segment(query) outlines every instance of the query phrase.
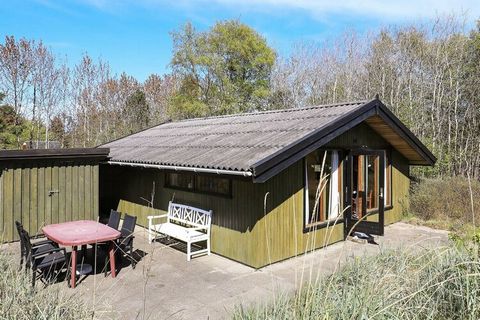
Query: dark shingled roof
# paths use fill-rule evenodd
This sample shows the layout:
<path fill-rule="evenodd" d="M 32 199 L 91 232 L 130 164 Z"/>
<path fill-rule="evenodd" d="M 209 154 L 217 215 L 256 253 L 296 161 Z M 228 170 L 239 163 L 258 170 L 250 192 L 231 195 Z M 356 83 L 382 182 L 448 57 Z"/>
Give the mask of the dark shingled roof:
<path fill-rule="evenodd" d="M 110 148 L 111 161 L 154 165 L 187 167 L 251 172 L 255 182 L 263 182 L 337 136 L 364 121 L 375 119 L 377 128 L 377 133 L 384 135 L 412 164 L 432 165 L 436 160 L 429 150 L 395 117 L 381 101 L 377 98 L 370 101 L 362 101 L 310 107 L 194 119 L 165 123 L 105 144 L 100 147 Z"/>
<path fill-rule="evenodd" d="M 179 166 L 245 171 L 250 170 L 254 164 L 313 132 L 333 122 L 364 105 L 365 101 L 292 109 L 251 113 L 225 116 L 201 118 L 165 123 L 103 145 L 102 147 L 109 148 L 111 160 L 116 161 Z"/>

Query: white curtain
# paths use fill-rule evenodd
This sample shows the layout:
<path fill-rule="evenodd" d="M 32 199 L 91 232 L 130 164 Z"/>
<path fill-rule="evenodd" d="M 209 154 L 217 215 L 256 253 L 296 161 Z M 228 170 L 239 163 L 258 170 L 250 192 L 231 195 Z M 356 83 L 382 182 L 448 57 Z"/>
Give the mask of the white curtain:
<path fill-rule="evenodd" d="M 332 151 L 331 157 L 331 165 L 330 188 L 330 202 L 328 219 L 335 219 L 339 214 L 340 202 L 339 204 L 340 199 L 339 194 L 339 169 L 338 171 L 339 163 L 339 158 L 338 151 Z"/>

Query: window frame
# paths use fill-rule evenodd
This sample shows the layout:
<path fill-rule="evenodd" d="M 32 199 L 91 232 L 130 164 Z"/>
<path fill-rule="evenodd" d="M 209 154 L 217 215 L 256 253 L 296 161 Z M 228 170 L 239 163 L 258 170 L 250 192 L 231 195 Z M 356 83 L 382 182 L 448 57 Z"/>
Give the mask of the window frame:
<path fill-rule="evenodd" d="M 378 178 L 380 174 L 380 170 L 379 169 L 380 165 L 378 157 L 374 160 L 374 169 L 373 173 L 374 181 L 374 193 L 380 191 Z M 364 167 L 365 165 L 364 171 L 365 169 L 364 175 L 365 191 L 367 194 L 367 198 L 368 198 L 368 190 L 369 186 L 368 179 L 368 160 L 369 155 L 363 155 L 364 159 Z M 368 208 L 368 199 L 367 199 L 366 208 L 366 214 L 369 214 L 374 213 L 379 211 L 379 207 L 380 203 L 376 203 L 376 206 L 372 208 Z M 386 179 L 384 179 L 384 192 L 386 192 L 386 188 L 387 188 L 385 184 Z M 384 210 L 386 206 L 385 198 L 384 201 Z M 386 174 L 386 165 L 384 169 L 384 170 Z"/>
<path fill-rule="evenodd" d="M 165 175 L 164 187 L 174 189 L 186 191 L 193 191 L 195 188 L 195 182 L 194 175 L 192 174 L 188 174 L 177 172 L 166 172 Z M 177 186 L 170 184 L 170 175 L 173 175 L 171 174 L 186 175 L 190 175 L 192 178 L 192 188 Z"/>
<path fill-rule="evenodd" d="M 306 233 L 332 225 L 336 220 L 338 225 L 339 224 L 344 222 L 343 211 L 343 201 L 344 197 L 343 193 L 344 181 L 344 177 L 343 162 L 345 154 L 345 150 L 338 148 L 321 148 L 323 149 L 318 149 L 312 152 L 319 152 L 323 154 L 325 151 L 329 152 L 333 151 L 337 151 L 338 161 L 338 183 L 339 195 L 338 199 L 339 209 L 339 215 L 336 217 L 313 223 L 308 222 L 310 218 L 309 198 L 307 156 L 304 157 L 302 163 L 303 169 L 303 176 L 304 196 L 303 203 L 304 207 L 303 214 L 303 233 Z"/>
<path fill-rule="evenodd" d="M 233 198 L 233 184 L 232 179 L 228 178 L 224 176 L 220 176 L 220 177 L 201 174 L 191 174 L 193 184 L 193 188 L 188 188 L 173 186 L 169 184 L 169 174 L 190 174 L 186 172 L 165 172 L 164 181 L 164 188 L 183 191 L 188 192 L 199 194 L 203 194 L 221 197 L 226 198 Z M 228 180 L 228 193 L 226 193 L 203 191 L 198 190 L 197 185 L 197 180 L 196 182 L 198 176 L 206 176 L 210 177 L 214 179 L 224 179 Z"/>
<path fill-rule="evenodd" d="M 385 150 L 385 182 L 384 180 L 385 187 L 384 185 L 385 191 L 384 210 L 391 210 L 393 207 L 393 162 L 392 155 L 393 153 L 391 148 Z"/>

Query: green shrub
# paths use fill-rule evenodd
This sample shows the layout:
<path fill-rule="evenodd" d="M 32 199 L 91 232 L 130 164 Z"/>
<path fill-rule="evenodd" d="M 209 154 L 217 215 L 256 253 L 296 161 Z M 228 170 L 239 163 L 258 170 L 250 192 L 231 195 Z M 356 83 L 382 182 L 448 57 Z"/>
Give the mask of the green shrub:
<path fill-rule="evenodd" d="M 376 256 L 357 259 L 349 263 L 337 273 L 323 279 L 318 283 L 306 286 L 290 298 L 280 297 L 269 305 L 248 307 L 238 306 L 233 315 L 233 319 L 480 319 L 480 258 L 464 248 L 453 246 L 419 251 L 394 250 L 382 252 Z"/>
<path fill-rule="evenodd" d="M 31 272 L 18 271 L 18 261 L 13 261 L 13 258 L 5 253 L 0 253 L 0 319 L 13 319 L 24 320 L 45 319 L 93 319 L 93 312 L 88 310 L 87 305 L 72 292 L 66 293 L 66 290 L 60 290 L 60 284 L 49 286 L 42 288 L 41 283 L 37 284 L 36 291 L 31 288 Z"/>
<path fill-rule="evenodd" d="M 463 177 L 451 177 L 447 178 L 424 179 L 419 183 L 413 185 L 410 200 L 410 209 L 414 215 L 424 220 L 434 220 L 462 224 L 467 223 L 471 223 L 475 221 L 480 222 L 480 182 L 476 180 L 471 180 L 472 194 L 471 194 L 468 180 Z M 475 216 L 472 215 L 471 195 L 473 196 Z"/>

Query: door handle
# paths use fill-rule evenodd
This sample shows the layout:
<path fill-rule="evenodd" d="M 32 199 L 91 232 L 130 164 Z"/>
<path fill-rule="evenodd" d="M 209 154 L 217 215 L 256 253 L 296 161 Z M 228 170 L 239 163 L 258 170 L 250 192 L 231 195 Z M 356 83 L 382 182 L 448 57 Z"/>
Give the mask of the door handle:
<path fill-rule="evenodd" d="M 48 193 L 49 198 L 50 197 L 55 194 L 61 192 L 58 190 L 49 190 Z"/>

